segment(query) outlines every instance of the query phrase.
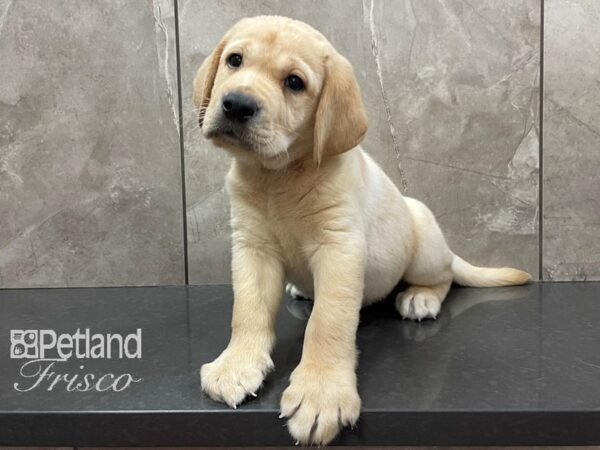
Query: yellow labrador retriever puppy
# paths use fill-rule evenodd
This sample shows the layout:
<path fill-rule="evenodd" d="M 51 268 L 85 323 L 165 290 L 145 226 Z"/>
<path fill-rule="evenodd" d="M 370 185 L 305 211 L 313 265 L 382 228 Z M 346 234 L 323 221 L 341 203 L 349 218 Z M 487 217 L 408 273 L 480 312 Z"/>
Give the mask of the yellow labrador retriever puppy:
<path fill-rule="evenodd" d="M 433 214 L 422 202 L 404 197 L 377 164 L 359 146 L 368 128 L 360 91 L 351 66 L 320 33 L 304 23 L 282 17 L 264 16 L 244 19 L 230 29 L 201 66 L 194 81 L 194 99 L 203 135 L 234 155 L 226 183 L 231 200 L 233 301 L 232 338 L 220 357 L 201 368 L 202 389 L 211 397 L 235 407 L 248 395 L 255 395 L 273 364 L 270 355 L 275 341 L 274 323 L 286 281 L 306 296 L 314 299 L 314 306 L 306 329 L 302 356 L 281 399 L 281 416 L 287 418 L 290 433 L 300 443 L 326 444 L 332 440 L 343 426 L 357 422 L 360 406 L 355 369 L 358 360 L 355 339 L 361 306 L 386 297 L 402 278 L 412 286 L 398 296 L 395 303 L 401 317 L 419 320 L 436 317 L 452 282 L 468 286 L 494 286 L 523 284 L 531 278 L 526 272 L 509 268 L 476 268 L 450 251 Z"/>

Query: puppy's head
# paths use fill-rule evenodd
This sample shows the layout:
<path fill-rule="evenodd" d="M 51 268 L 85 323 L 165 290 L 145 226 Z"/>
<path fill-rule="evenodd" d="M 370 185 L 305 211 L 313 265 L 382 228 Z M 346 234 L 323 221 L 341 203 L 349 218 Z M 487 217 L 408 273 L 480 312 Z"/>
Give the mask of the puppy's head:
<path fill-rule="evenodd" d="M 359 144 L 367 130 L 367 121 L 358 86 L 350 63 L 338 53 L 320 33 L 304 23 L 283 17 L 262 16 L 242 20 L 232 27 L 202 64 L 195 78 L 193 98 L 199 113 L 199 123 L 205 137 L 211 139 L 215 144 L 232 152 L 234 156 L 246 162 L 257 163 L 269 169 L 282 169 L 293 161 L 309 156 L 318 163 L 325 158 L 351 149 Z"/>

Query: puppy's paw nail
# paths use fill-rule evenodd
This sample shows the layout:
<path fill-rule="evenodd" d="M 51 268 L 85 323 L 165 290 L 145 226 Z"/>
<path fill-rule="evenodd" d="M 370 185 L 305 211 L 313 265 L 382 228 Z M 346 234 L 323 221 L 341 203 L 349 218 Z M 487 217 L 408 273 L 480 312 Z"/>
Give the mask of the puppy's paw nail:
<path fill-rule="evenodd" d="M 312 369 L 306 369 L 301 363 L 295 370 L 289 385 L 283 393 L 281 403 L 281 411 L 288 413 L 287 424 L 288 430 L 298 445 L 311 445 L 324 446 L 333 440 L 341 429 L 356 422 L 360 412 L 360 399 L 355 385 L 356 381 L 355 374 L 351 371 L 333 369 L 321 372 L 316 372 Z"/>
<path fill-rule="evenodd" d="M 233 409 L 237 409 L 237 406 L 243 403 L 246 397 L 257 398 L 257 393 L 261 386 L 266 374 L 272 369 L 273 365 L 268 353 L 249 353 L 243 348 L 228 348 L 214 361 L 201 367 L 201 381 L 203 390 L 213 399 L 224 402 Z"/>

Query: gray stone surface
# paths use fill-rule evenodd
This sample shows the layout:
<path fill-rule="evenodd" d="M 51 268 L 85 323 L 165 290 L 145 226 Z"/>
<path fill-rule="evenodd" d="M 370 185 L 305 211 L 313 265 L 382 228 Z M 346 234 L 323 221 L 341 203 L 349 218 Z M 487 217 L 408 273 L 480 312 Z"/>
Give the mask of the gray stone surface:
<path fill-rule="evenodd" d="M 175 284 L 184 282 L 181 188 L 177 108 L 177 85 L 173 4 L 171 0 L 144 2 L 124 0 L 95 1 L 0 0 L 0 59 L 2 66 L 0 80 L 0 287 L 12 287 Z"/>
<path fill-rule="evenodd" d="M 545 280 L 600 280 L 600 123 L 598 119 L 600 112 L 600 2 L 593 0 L 545 0 L 544 117 L 544 174 L 543 264 Z"/>
<path fill-rule="evenodd" d="M 478 264 L 519 266 L 538 276 L 538 115 L 541 0 L 479 1 L 386 1 L 330 0 L 241 2 L 233 0 L 180 0 L 183 111 L 187 185 L 190 282 L 196 283 L 229 281 L 229 237 L 227 196 L 222 188 L 230 157 L 201 138 L 191 100 L 191 85 L 196 70 L 227 29 L 240 18 L 261 14 L 282 14 L 308 22 L 323 32 L 354 66 L 370 118 L 370 128 L 364 145 L 403 191 L 426 202 L 438 217 L 453 249 Z"/>
<path fill-rule="evenodd" d="M 277 340 L 272 356 L 275 366 L 255 398 L 250 398 L 235 411 L 201 393 L 198 367 L 218 356 L 229 340 L 233 294 L 230 284 L 221 286 L 84 289 L 0 290 L 0 400 L 0 442 L 6 445 L 95 445 L 99 446 L 148 445 L 181 450 L 180 446 L 218 446 L 224 449 L 244 445 L 259 448 L 293 444 L 283 420 L 278 419 L 281 394 L 301 356 L 304 329 L 311 302 L 285 298 L 276 324 Z M 443 446 L 540 445 L 539 450 L 552 445 L 599 444 L 600 391 L 598 385 L 600 326 L 600 283 L 545 283 L 535 285 L 490 289 L 453 288 L 436 321 L 400 321 L 392 297 L 362 310 L 357 335 L 359 354 L 357 375 L 363 410 L 355 430 L 345 430 L 331 447 L 371 445 Z M 142 329 L 142 359 L 68 359 L 56 362 L 46 379 L 21 377 L 24 359 L 11 359 L 10 330 L 17 327 L 27 330 L 49 329 L 72 334 L 78 325 L 92 326 L 94 333 L 129 333 Z M 102 374 L 128 374 L 143 379 L 120 392 L 91 390 L 84 392 L 67 392 L 67 381 L 56 379 L 60 373 L 81 379 L 87 373 L 93 374 L 92 387 Z M 39 381 L 39 386 L 25 393 L 14 390 L 15 382 L 23 390 Z M 110 378 L 101 385 L 110 387 Z M 57 355 L 54 348 L 47 355 Z"/>

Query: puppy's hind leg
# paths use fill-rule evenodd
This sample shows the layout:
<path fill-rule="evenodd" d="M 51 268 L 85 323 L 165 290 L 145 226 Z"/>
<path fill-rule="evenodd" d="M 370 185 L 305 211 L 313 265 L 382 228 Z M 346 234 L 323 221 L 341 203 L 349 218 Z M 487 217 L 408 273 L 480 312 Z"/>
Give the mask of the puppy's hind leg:
<path fill-rule="evenodd" d="M 411 198 L 405 198 L 412 215 L 414 244 L 412 259 L 404 275 L 404 280 L 412 285 L 406 291 L 399 293 L 396 299 L 396 308 L 402 317 L 406 319 L 420 320 L 428 318 L 436 318 L 440 311 L 443 302 L 450 288 L 453 278 L 451 267 L 453 255 L 448 246 L 433 214 L 424 204 Z"/>

